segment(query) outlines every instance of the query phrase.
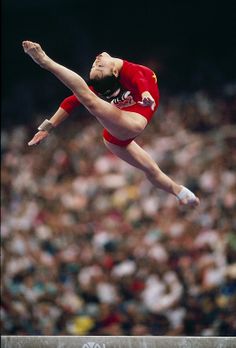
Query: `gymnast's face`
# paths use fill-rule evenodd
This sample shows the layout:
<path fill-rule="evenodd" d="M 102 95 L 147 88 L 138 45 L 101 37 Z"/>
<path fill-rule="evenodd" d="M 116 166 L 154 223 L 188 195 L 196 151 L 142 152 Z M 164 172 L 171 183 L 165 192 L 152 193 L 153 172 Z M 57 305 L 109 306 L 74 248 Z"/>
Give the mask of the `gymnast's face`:
<path fill-rule="evenodd" d="M 114 62 L 112 57 L 107 53 L 105 52 L 103 52 L 98 55 L 93 63 L 91 70 L 89 75 L 90 79 L 94 79 L 99 80 L 104 78 L 105 77 L 114 75 L 113 74 Z"/>
<path fill-rule="evenodd" d="M 89 77 L 90 77 L 89 85 L 93 87 L 96 92 L 100 95 L 104 97 L 109 97 L 121 87 L 118 80 L 118 72 L 115 68 L 115 63 L 114 59 L 108 53 L 104 52 L 97 56 L 91 68 Z"/>

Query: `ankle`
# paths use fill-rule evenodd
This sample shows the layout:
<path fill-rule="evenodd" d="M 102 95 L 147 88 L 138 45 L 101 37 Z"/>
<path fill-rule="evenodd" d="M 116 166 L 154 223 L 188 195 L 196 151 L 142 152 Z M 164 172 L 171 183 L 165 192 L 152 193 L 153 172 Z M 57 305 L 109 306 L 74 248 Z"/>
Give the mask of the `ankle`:
<path fill-rule="evenodd" d="M 172 188 L 173 192 L 173 193 L 176 197 L 181 191 L 183 187 L 182 185 L 174 184 Z"/>
<path fill-rule="evenodd" d="M 39 63 L 40 67 L 46 70 L 49 70 L 52 62 L 52 60 L 45 54 L 43 58 L 42 57 Z"/>

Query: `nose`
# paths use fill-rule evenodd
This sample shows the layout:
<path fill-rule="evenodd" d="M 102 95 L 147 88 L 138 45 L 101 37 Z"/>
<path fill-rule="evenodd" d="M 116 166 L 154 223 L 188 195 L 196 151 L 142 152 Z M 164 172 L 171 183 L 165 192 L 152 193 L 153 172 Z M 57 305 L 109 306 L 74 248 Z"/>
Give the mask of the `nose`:
<path fill-rule="evenodd" d="M 101 53 L 96 56 L 96 58 L 100 58 L 101 57 L 109 55 L 108 54 L 108 53 L 104 51 L 104 52 Z"/>

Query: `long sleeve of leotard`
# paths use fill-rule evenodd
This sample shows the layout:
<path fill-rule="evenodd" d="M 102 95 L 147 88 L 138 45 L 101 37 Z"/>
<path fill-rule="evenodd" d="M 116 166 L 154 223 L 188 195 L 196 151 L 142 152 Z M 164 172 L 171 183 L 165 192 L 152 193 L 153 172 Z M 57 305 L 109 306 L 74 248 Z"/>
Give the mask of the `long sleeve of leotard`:
<path fill-rule="evenodd" d="M 147 79 L 144 75 L 143 72 L 137 69 L 136 73 L 135 71 L 132 79 L 132 83 L 137 86 L 137 88 L 140 94 L 142 95 L 143 92 L 148 91 L 149 91 L 149 83 Z"/>
<path fill-rule="evenodd" d="M 60 107 L 63 109 L 69 114 L 77 107 L 81 105 L 81 104 L 77 98 L 75 97 L 77 96 L 72 95 L 66 98 L 61 102 Z"/>
<path fill-rule="evenodd" d="M 120 72 L 120 77 L 119 75 L 121 85 L 126 89 L 130 90 L 132 93 L 135 100 L 141 100 L 142 94 L 143 92 L 147 91 L 152 92 L 154 79 L 155 75 L 153 71 L 150 69 L 144 66 L 132 63 L 124 60 L 122 68 Z"/>
<path fill-rule="evenodd" d="M 74 109 L 81 105 L 81 103 L 75 95 L 72 95 L 66 98 L 61 102 L 60 107 L 66 111 L 66 112 L 70 114 Z M 89 86 L 89 89 L 95 93 L 94 90 L 95 89 L 91 86 Z"/>

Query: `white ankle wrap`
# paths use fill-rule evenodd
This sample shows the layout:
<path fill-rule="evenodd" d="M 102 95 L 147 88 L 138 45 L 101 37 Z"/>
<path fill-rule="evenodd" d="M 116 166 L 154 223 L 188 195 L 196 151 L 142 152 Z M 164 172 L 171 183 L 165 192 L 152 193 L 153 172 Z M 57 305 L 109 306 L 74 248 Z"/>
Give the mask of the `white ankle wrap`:
<path fill-rule="evenodd" d="M 182 188 L 178 195 L 176 196 L 178 200 L 181 200 L 187 198 L 191 201 L 195 201 L 196 200 L 196 196 L 188 189 L 186 187 L 182 186 Z"/>

